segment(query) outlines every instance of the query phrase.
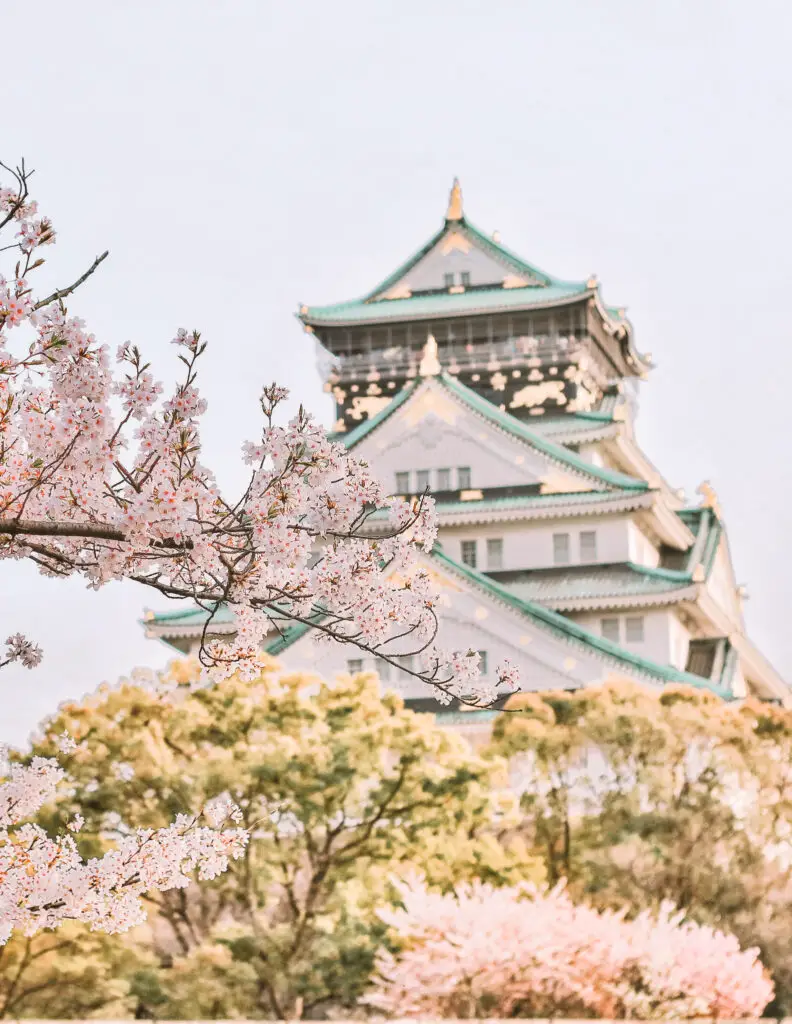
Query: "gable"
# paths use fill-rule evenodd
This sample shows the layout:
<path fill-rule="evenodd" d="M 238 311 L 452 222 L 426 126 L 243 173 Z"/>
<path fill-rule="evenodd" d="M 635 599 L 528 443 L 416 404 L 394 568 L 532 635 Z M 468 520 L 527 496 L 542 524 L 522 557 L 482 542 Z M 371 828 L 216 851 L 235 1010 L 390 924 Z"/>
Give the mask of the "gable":
<path fill-rule="evenodd" d="M 439 611 L 440 626 L 437 642 L 443 649 L 462 650 L 471 649 L 486 652 L 487 676 L 492 679 L 497 666 L 507 659 L 520 667 L 522 690 L 576 688 L 602 681 L 608 668 L 602 662 L 536 625 L 512 609 L 502 606 L 444 569 L 432 558 L 429 562 L 434 584 L 442 594 Z M 381 662 L 352 648 L 336 644 L 316 644 L 311 635 L 306 634 L 277 656 L 287 669 L 313 671 L 327 678 L 349 671 L 349 661 L 363 661 L 362 670 L 381 672 Z M 390 668 L 385 686 L 409 700 L 435 697 L 435 691 L 428 684 Z"/>
<path fill-rule="evenodd" d="M 454 470 L 462 466 L 470 469 L 470 488 L 478 490 L 518 485 L 537 485 L 547 492 L 567 493 L 589 489 L 592 483 L 580 474 L 569 471 L 542 452 L 497 428 L 454 399 L 446 390 L 431 381 L 419 388 L 393 413 L 356 445 L 355 454 L 376 465 L 378 474 L 388 487 L 395 487 L 396 473 L 426 470 L 434 473 L 443 468 Z M 431 486 L 437 490 L 436 477 L 432 477 Z M 418 489 L 412 481 L 410 491 Z"/>
<path fill-rule="evenodd" d="M 516 272 L 510 262 L 500 256 L 495 248 L 485 248 L 474 234 L 459 224 L 444 231 L 436 242 L 400 276 L 388 282 L 387 288 L 374 296 L 375 300 L 403 298 L 416 293 L 448 289 L 450 284 L 453 288 L 471 287 L 523 287 L 545 283 L 527 272 Z"/>

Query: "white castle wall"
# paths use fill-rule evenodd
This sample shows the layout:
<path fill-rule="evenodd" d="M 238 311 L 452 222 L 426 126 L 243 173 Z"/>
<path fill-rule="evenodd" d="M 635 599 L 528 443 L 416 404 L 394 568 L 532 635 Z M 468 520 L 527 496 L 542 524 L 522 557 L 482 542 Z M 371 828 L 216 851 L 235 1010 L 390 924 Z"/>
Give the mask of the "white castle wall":
<path fill-rule="evenodd" d="M 444 551 L 457 561 L 462 561 L 462 541 L 478 540 L 478 568 L 484 571 L 488 569 L 486 554 L 486 539 L 503 539 L 503 559 L 502 568 L 507 570 L 549 568 L 555 566 L 553 534 L 566 533 L 570 534 L 570 565 L 580 565 L 580 532 L 595 530 L 597 548 L 595 564 L 620 563 L 630 561 L 651 567 L 658 566 L 659 553 L 629 518 L 613 516 L 609 517 L 580 517 L 519 523 L 505 522 L 466 526 L 442 526 L 439 535 Z"/>
<path fill-rule="evenodd" d="M 617 612 L 613 611 L 581 612 L 570 613 L 568 617 L 597 635 L 603 635 L 602 619 L 619 619 L 621 644 L 626 649 L 660 664 L 670 664 L 680 670 L 684 670 L 687 662 L 690 634 L 680 621 L 673 608 L 661 609 L 643 609 L 637 608 Z M 643 617 L 644 640 L 640 642 L 626 642 L 626 621 L 628 617 Z"/>

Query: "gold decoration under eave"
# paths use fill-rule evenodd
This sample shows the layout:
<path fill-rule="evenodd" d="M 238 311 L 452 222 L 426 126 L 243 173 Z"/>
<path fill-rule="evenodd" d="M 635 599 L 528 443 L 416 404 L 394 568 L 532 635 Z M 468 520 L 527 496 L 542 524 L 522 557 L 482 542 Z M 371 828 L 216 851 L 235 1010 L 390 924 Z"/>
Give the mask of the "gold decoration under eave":
<path fill-rule="evenodd" d="M 564 382 L 560 380 L 554 380 L 526 386 L 515 393 L 509 406 L 511 409 L 524 408 L 530 408 L 541 405 L 548 401 L 554 400 L 557 405 L 563 405 L 567 402 L 564 392 Z"/>
<path fill-rule="evenodd" d="M 447 255 L 452 251 L 457 250 L 465 254 L 469 253 L 471 247 L 470 243 L 460 230 L 453 230 L 446 235 L 441 244 L 440 249 L 443 255 Z"/>
<path fill-rule="evenodd" d="M 507 379 L 504 374 L 497 370 L 490 378 L 490 386 L 497 391 L 503 391 L 507 382 Z"/>
<path fill-rule="evenodd" d="M 382 294 L 381 298 L 385 300 L 393 300 L 410 298 L 412 295 L 410 288 L 404 284 L 397 284 L 388 291 Z"/>
<path fill-rule="evenodd" d="M 353 399 L 348 412 L 349 417 L 356 421 L 361 421 L 365 415 L 366 418 L 371 418 L 392 401 L 388 396 L 358 396 Z"/>
<path fill-rule="evenodd" d="M 428 417 L 433 416 L 450 425 L 456 424 L 460 410 L 458 406 L 445 394 L 433 389 L 428 389 L 409 402 L 401 413 L 402 421 L 409 427 L 413 427 Z"/>
<path fill-rule="evenodd" d="M 717 517 L 721 519 L 721 508 L 717 494 L 709 481 L 703 481 L 697 489 L 697 493 L 702 496 L 701 507 L 707 508 L 711 508 Z"/>
<path fill-rule="evenodd" d="M 446 217 L 446 221 L 459 221 L 463 219 L 463 210 L 461 186 L 458 178 L 455 178 L 451 189 Z"/>
<path fill-rule="evenodd" d="M 421 377 L 437 376 L 442 371 L 438 357 L 438 348 L 436 340 L 432 334 L 429 334 L 422 353 L 422 358 L 419 367 L 419 373 Z"/>

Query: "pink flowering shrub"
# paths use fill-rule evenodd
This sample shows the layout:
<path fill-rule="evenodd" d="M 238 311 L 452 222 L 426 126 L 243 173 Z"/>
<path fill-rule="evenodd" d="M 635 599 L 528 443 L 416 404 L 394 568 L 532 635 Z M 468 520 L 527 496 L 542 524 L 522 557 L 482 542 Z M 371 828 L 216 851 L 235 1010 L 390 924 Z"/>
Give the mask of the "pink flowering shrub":
<path fill-rule="evenodd" d="M 461 886 L 457 897 L 430 892 L 420 883 L 400 886 L 403 908 L 383 911 L 381 917 L 393 928 L 402 951 L 398 956 L 382 949 L 377 957 L 377 978 L 366 1002 L 397 1017 L 545 1017 L 557 1015 L 647 1019 L 704 1017 L 733 1018 L 759 1015 L 773 997 L 773 986 L 753 950 L 741 950 L 734 937 L 685 920 L 684 915 L 665 905 L 657 915 L 645 913 L 630 922 L 620 913 L 602 912 L 573 903 L 561 886 L 547 893 L 529 889 L 495 889 L 480 883 Z"/>

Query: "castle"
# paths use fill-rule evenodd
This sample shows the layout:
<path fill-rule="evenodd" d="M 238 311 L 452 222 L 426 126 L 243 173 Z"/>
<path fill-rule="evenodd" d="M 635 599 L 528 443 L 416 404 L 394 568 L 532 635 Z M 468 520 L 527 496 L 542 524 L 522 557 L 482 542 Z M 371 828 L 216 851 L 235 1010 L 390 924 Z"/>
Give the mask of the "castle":
<path fill-rule="evenodd" d="M 474 226 L 464 215 L 461 188 L 455 181 L 442 226 L 418 251 L 363 298 L 327 306 L 300 306 L 299 320 L 316 341 L 326 388 L 334 397 L 337 414 L 332 436 L 369 462 L 395 494 L 409 496 L 431 491 L 439 514 L 439 545 L 425 560 L 443 595 L 441 645 L 479 651 L 484 674 L 506 658 L 520 666 L 523 689 L 574 689 L 617 678 L 655 687 L 677 682 L 704 687 L 727 699 L 750 695 L 787 704 L 792 698 L 787 685 L 746 634 L 742 606 L 744 591 L 736 582 L 723 518 L 714 490 L 705 482 L 694 506 L 669 484 L 638 445 L 635 429 L 637 381 L 647 377 L 652 359 L 635 348 L 633 329 L 623 310 L 604 304 L 598 280 L 565 281 L 544 273 Z M 309 669 L 326 675 L 372 669 L 416 709 L 440 711 L 426 684 L 339 645 L 318 649 L 300 626 L 274 638 L 267 648 L 289 667 Z M 146 631 L 186 654 L 196 647 L 206 613 L 194 609 L 147 616 Z M 441 712 L 445 721 L 462 725 L 472 713 L 452 707 Z M 230 614 L 215 616 L 215 633 L 234 632 Z"/>

